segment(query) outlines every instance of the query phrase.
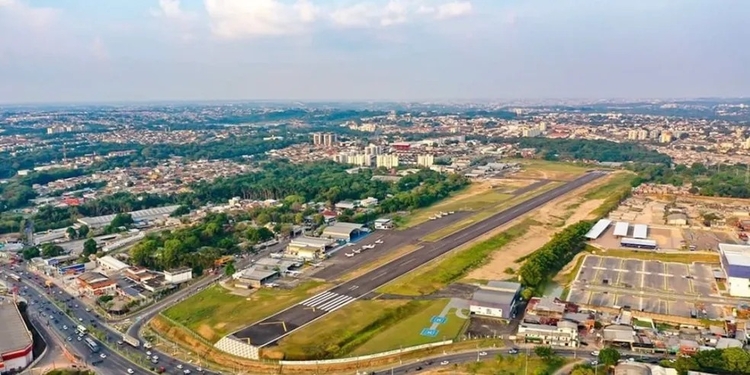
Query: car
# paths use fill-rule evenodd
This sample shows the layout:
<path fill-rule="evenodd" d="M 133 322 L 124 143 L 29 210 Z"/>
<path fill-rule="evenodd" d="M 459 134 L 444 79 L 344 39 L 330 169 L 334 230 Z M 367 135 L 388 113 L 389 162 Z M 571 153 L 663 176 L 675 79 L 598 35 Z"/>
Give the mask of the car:
<path fill-rule="evenodd" d="M 106 355 L 105 353 L 101 353 L 100 356 L 100 358 L 104 359 L 108 357 Z"/>
<path fill-rule="evenodd" d="M 598 351 L 593 351 L 589 354 L 591 354 L 591 356 L 598 356 L 600 352 Z"/>
<path fill-rule="evenodd" d="M 117 340 L 117 345 L 122 345 L 125 343 L 121 340 L 119 340 L 118 342 Z"/>
<path fill-rule="evenodd" d="M 183 365 L 182 364 L 178 364 L 177 367 L 178 369 L 182 369 L 183 367 Z"/>
<path fill-rule="evenodd" d="M 77 341 L 82 341 L 82 336 L 78 336 L 77 339 Z"/>
<path fill-rule="evenodd" d="M 90 312 L 92 310 L 90 308 L 86 308 L 85 310 L 86 312 Z"/>
<path fill-rule="evenodd" d="M 423 369 L 421 366 L 418 366 L 415 370 L 415 371 L 419 371 Z"/>
<path fill-rule="evenodd" d="M 134 370 L 133 372 L 132 368 L 128 368 L 127 371 L 128 374 L 134 374 Z"/>
<path fill-rule="evenodd" d="M 67 338 L 67 342 L 68 340 L 69 342 L 73 340 L 72 336 L 68 336 Z"/>
<path fill-rule="evenodd" d="M 488 353 L 483 351 L 477 354 L 480 356 L 486 356 L 487 354 Z"/>
<path fill-rule="evenodd" d="M 83 322 L 83 319 L 79 317 L 78 320 L 81 322 Z"/>
<path fill-rule="evenodd" d="M 182 372 L 185 374 L 186 374 L 186 375 L 191 373 L 192 372 L 188 369 L 186 369 Z"/>
<path fill-rule="evenodd" d="M 520 351 L 516 350 L 518 349 L 512 348 L 508 351 L 508 354 L 516 354 Z"/>
<path fill-rule="evenodd" d="M 445 361 L 440 362 L 440 365 L 444 366 L 449 364 L 449 361 L 445 360 Z"/>
<path fill-rule="evenodd" d="M 63 325 L 62 328 L 63 330 L 67 330 L 68 329 L 67 325 Z"/>
<path fill-rule="evenodd" d="M 598 361 L 596 360 L 594 360 L 590 362 L 591 367 L 592 366 L 596 366 L 598 365 Z"/>
<path fill-rule="evenodd" d="M 196 370 L 199 372 L 203 372 L 203 369 L 201 367 L 197 367 Z"/>
<path fill-rule="evenodd" d="M 147 351 L 146 354 L 147 356 L 151 356 L 153 354 L 149 351 Z"/>

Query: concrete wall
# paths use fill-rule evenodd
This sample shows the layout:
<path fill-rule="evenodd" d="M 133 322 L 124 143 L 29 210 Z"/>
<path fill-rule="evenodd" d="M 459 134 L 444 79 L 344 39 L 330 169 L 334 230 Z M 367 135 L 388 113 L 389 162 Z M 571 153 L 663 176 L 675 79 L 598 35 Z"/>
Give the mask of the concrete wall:
<path fill-rule="evenodd" d="M 306 361 L 280 361 L 280 365 L 301 366 L 312 365 L 341 364 L 374 359 L 391 356 L 418 350 L 437 347 L 452 344 L 452 340 L 438 342 L 399 349 L 368 355 L 346 358 L 314 361 L 316 360 Z"/>
<path fill-rule="evenodd" d="M 259 360 L 259 351 L 258 347 L 227 337 L 222 337 L 214 346 L 220 350 L 239 357 L 244 358 L 255 360 Z"/>

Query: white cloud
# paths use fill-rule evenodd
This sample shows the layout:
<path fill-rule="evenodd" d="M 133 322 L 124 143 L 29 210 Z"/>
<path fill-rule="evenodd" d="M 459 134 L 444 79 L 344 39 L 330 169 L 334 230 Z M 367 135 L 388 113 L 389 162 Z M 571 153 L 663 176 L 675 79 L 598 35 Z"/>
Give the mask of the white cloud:
<path fill-rule="evenodd" d="M 317 7 L 307 0 L 299 0 L 292 4 L 284 3 L 278 0 L 205 0 L 204 5 L 210 20 L 212 31 L 218 37 L 229 39 L 264 36 L 274 36 L 296 34 L 306 30 L 308 25 L 314 22 L 317 18 L 318 11 Z"/>
<path fill-rule="evenodd" d="M 191 19 L 194 15 L 190 13 L 184 11 L 181 7 L 180 0 L 159 0 L 159 10 L 153 10 L 152 13 L 156 16 L 164 17 L 168 19 L 179 20 L 183 21 Z"/>
<path fill-rule="evenodd" d="M 456 1 L 444 4 L 437 6 L 437 11 L 435 17 L 437 19 L 444 19 L 463 16 L 471 13 L 473 9 L 471 2 L 467 1 Z"/>
<path fill-rule="evenodd" d="M 313 26 L 320 26 L 325 23 L 341 28 L 357 28 L 388 27 L 426 19 L 442 20 L 470 13 L 472 9 L 471 2 L 465 0 L 448 2 L 444 0 L 373 0 L 350 1 L 343 4 L 328 0 L 261 0 L 204 0 L 205 9 L 214 35 L 226 39 L 235 39 L 298 34 L 307 31 L 313 30 Z M 161 0 L 166 3 L 175 4 L 178 0 Z"/>
<path fill-rule="evenodd" d="M 37 31 L 43 31 L 48 28 L 56 21 L 58 14 L 57 9 L 42 7 L 32 7 L 19 0 L 0 0 L 0 17 L 7 18 L 7 21 L 0 21 L 0 25 L 6 22 L 24 25 Z"/>

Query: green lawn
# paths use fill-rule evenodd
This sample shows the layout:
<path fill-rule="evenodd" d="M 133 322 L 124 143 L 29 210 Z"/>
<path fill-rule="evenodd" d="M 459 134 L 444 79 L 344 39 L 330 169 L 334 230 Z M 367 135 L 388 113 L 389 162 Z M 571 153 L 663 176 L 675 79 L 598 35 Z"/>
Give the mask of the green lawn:
<path fill-rule="evenodd" d="M 215 342 L 227 334 L 246 325 L 251 324 L 301 301 L 325 287 L 322 282 L 307 282 L 291 290 L 264 288 L 258 290 L 249 297 L 245 297 L 234 295 L 224 288 L 217 285 L 206 289 L 163 312 L 167 317 L 185 326 L 210 342 Z"/>
<path fill-rule="evenodd" d="M 407 304 L 407 300 L 358 300 L 291 334 L 280 341 L 278 347 L 271 350 L 283 352 L 285 359 L 290 360 L 322 359 L 339 355 L 342 347 L 346 347 L 347 343 L 351 342 L 365 329 L 390 311 Z"/>
<path fill-rule="evenodd" d="M 664 262 L 670 262 L 690 264 L 695 262 L 700 263 L 719 264 L 720 260 L 718 254 L 702 253 L 688 252 L 688 251 L 672 253 L 659 253 L 651 251 L 624 250 L 622 249 L 610 249 L 612 250 L 600 251 L 596 251 L 596 255 L 633 259 L 652 260 L 656 260 Z"/>
<path fill-rule="evenodd" d="M 480 362 L 473 362 L 461 365 L 455 364 L 453 366 L 455 370 L 462 370 L 462 373 L 467 373 L 481 375 L 497 375 L 495 374 L 510 375 L 543 374 L 553 374 L 556 370 L 560 368 L 570 361 L 564 358 L 556 357 L 550 360 L 543 359 L 536 357 L 529 357 L 528 362 L 524 354 L 518 355 L 500 355 L 486 359 Z M 447 373 L 453 373 L 449 369 Z"/>
<path fill-rule="evenodd" d="M 468 248 L 456 252 L 416 270 L 379 289 L 378 292 L 402 295 L 423 295 L 431 293 L 464 276 L 471 270 L 482 265 L 490 259 L 490 255 L 515 239 L 525 234 L 530 226 L 534 224 L 534 220 L 526 220 L 485 241 L 472 245 Z"/>
<path fill-rule="evenodd" d="M 496 205 L 501 202 L 506 201 L 512 197 L 512 195 L 499 192 L 497 189 L 493 189 L 467 196 L 461 196 L 468 194 L 465 192 L 460 193 L 441 202 L 425 208 L 415 210 L 404 218 L 398 229 L 406 229 L 421 224 L 431 219 L 429 218 L 439 212 L 460 211 L 475 211 Z M 471 187 L 467 190 L 471 191 Z"/>
<path fill-rule="evenodd" d="M 460 334 L 467 320 L 458 318 L 453 308 L 449 311 L 446 322 L 438 326 L 438 335 L 434 337 L 421 336 L 422 328 L 431 328 L 431 317 L 440 315 L 443 309 L 449 301 L 448 299 L 428 301 L 418 301 L 423 307 L 420 311 L 388 327 L 354 350 L 350 355 L 362 355 L 382 352 L 412 346 L 454 339 Z"/>

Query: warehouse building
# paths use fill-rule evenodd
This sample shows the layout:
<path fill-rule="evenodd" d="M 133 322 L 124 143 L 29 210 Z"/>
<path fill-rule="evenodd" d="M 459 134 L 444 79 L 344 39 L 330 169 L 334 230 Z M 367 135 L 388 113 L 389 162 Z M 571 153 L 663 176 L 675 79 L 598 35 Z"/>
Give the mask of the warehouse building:
<path fill-rule="evenodd" d="M 171 206 L 167 206 L 135 211 L 129 213 L 135 223 L 142 223 L 165 219 L 179 207 L 179 205 L 173 205 Z M 86 225 L 93 229 L 105 227 L 105 226 L 109 225 L 116 215 L 114 213 L 110 215 L 106 215 L 94 217 L 87 217 L 78 219 L 78 222 Z"/>
<path fill-rule="evenodd" d="M 312 260 L 324 258 L 328 249 L 332 248 L 335 245 L 336 241 L 331 239 L 303 236 L 293 238 L 287 246 L 286 253 L 290 256 L 305 260 Z"/>
<path fill-rule="evenodd" d="M 644 249 L 655 250 L 657 247 L 657 242 L 653 240 L 648 239 L 632 238 L 622 238 L 620 241 L 621 246 L 623 247 L 640 249 Z"/>
<path fill-rule="evenodd" d="M 595 240 L 601 236 L 611 224 L 613 221 L 606 219 L 600 219 L 587 233 L 585 236 L 586 238 L 591 240 Z"/>
<path fill-rule="evenodd" d="M 33 361 L 33 338 L 31 333 L 28 329 L 17 306 L 13 301 L 0 298 L 0 374 L 11 373 L 16 373 L 30 365 Z"/>
<path fill-rule="evenodd" d="M 730 296 L 737 297 L 750 297 L 750 246 L 746 245 L 739 245 L 720 243 L 719 245 L 721 264 L 727 278 L 727 288 Z"/>
<path fill-rule="evenodd" d="M 192 279 L 192 269 L 188 267 L 173 269 L 164 271 L 164 277 L 166 282 L 172 284 L 179 284 L 188 281 Z"/>
<path fill-rule="evenodd" d="M 323 229 L 321 237 L 326 238 L 337 240 L 350 241 L 358 236 L 362 233 L 363 225 L 361 224 L 341 222 L 337 222 Z"/>
<path fill-rule="evenodd" d="M 619 237 L 625 237 L 628 235 L 629 225 L 627 222 L 617 222 L 615 225 L 614 232 L 614 236 Z"/>
<path fill-rule="evenodd" d="M 635 224 L 633 227 L 633 237 L 637 239 L 647 239 L 648 237 L 648 226 L 645 224 Z"/>
<path fill-rule="evenodd" d="M 111 271 L 116 272 L 129 268 L 129 265 L 111 256 L 105 256 L 97 259 L 96 261 L 99 266 L 107 270 Z"/>
<path fill-rule="evenodd" d="M 470 313 L 477 315 L 491 317 L 501 319 L 506 321 L 515 318 L 520 298 L 521 285 L 519 283 L 498 281 L 490 281 L 487 285 L 482 287 L 474 293 L 470 302 Z"/>

